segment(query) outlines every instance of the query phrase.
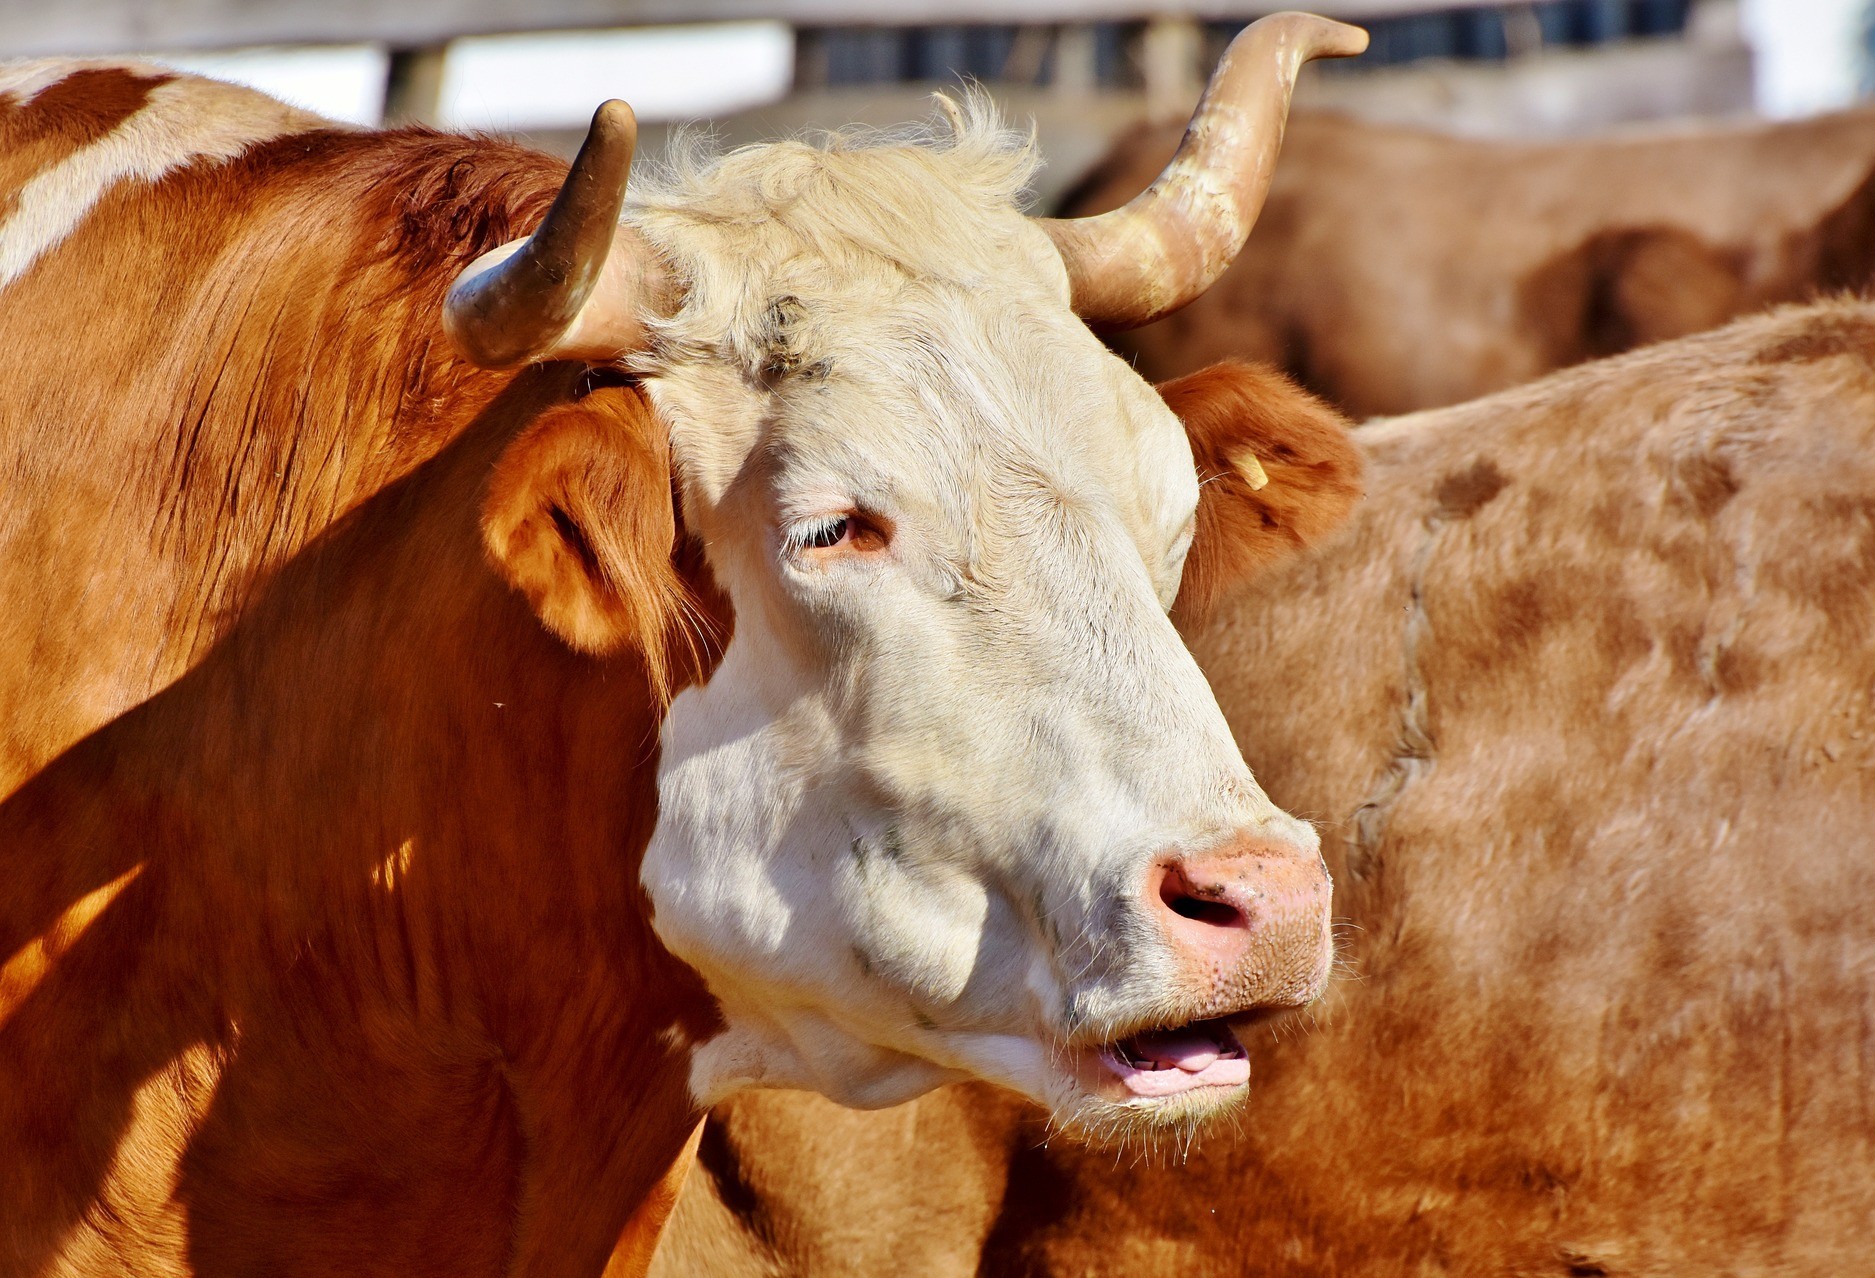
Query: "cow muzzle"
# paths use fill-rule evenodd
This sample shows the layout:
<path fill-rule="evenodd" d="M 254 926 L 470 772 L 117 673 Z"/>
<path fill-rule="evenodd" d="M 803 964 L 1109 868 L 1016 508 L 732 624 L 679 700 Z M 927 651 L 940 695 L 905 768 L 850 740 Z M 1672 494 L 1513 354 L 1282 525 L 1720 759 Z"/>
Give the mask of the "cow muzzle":
<path fill-rule="evenodd" d="M 1246 838 L 1194 857 L 1178 857 L 1153 865 L 1145 883 L 1146 904 L 1177 964 L 1182 988 L 1208 1008 L 1207 1015 L 1227 1015 L 1257 1007 L 1299 1005 L 1313 999 L 1325 974 L 1332 884 L 1318 853 L 1287 842 Z"/>
<path fill-rule="evenodd" d="M 1332 963 L 1331 907 L 1332 883 L 1317 851 L 1289 841 L 1247 835 L 1202 853 L 1169 855 L 1154 862 L 1144 878 L 1141 906 L 1170 960 L 1173 981 L 1160 1002 L 1171 1013 L 1096 1048 L 1100 1092 L 1118 1100 L 1235 1094 L 1249 1082 L 1250 1062 L 1233 1026 L 1274 1012 L 1307 1005 L 1323 991 Z"/>

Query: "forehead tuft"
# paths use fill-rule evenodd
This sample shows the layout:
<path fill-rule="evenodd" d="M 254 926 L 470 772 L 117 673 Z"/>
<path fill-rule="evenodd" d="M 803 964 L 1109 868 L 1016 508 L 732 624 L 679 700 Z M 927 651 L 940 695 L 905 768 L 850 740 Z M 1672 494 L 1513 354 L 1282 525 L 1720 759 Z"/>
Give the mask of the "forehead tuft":
<path fill-rule="evenodd" d="M 716 153 L 700 140 L 676 144 L 662 169 L 635 179 L 626 217 L 665 255 L 684 285 L 681 311 L 658 325 L 665 348 L 681 359 L 721 350 L 725 338 L 759 368 L 790 311 L 810 313 L 851 298 L 894 294 L 906 285 L 980 287 L 986 280 L 1006 280 L 1011 269 L 1033 255 L 1035 234 L 1025 227 L 1019 204 L 1038 163 L 1032 137 L 1006 129 L 986 97 L 973 93 L 965 99 L 958 124 L 892 132 L 851 130 Z"/>

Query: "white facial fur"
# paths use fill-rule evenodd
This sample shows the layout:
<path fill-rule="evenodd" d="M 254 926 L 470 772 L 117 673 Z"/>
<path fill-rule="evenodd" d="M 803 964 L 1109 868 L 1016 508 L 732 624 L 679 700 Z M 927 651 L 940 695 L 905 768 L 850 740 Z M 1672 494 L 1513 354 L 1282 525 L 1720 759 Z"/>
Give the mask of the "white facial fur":
<path fill-rule="evenodd" d="M 1244 766 L 1207 685 L 1164 613 L 1176 593 L 1198 493 L 1184 430 L 1153 391 L 1070 313 L 1066 277 L 1049 241 L 1013 205 L 1031 165 L 1027 149 L 977 118 L 951 144 L 816 148 L 788 143 L 727 156 L 641 196 L 630 216 L 687 280 L 685 308 L 663 326 L 645 381 L 671 433 L 686 522 L 735 608 L 734 636 L 712 680 L 677 697 L 663 732 L 659 821 L 642 869 L 661 939 L 706 977 L 728 1027 L 697 1052 L 692 1087 L 706 1105 L 744 1086 L 804 1086 L 857 1106 L 890 1105 L 963 1075 L 984 1076 L 1061 1109 L 1080 1093 L 1064 1049 L 1151 1024 L 1182 1007 L 1179 970 L 1139 904 L 1148 862 L 1170 849 L 1202 849 L 1249 827 L 1313 848 L 1313 831 L 1271 806 Z M 887 534 L 871 547 L 818 549 L 803 542 L 848 510 Z"/>

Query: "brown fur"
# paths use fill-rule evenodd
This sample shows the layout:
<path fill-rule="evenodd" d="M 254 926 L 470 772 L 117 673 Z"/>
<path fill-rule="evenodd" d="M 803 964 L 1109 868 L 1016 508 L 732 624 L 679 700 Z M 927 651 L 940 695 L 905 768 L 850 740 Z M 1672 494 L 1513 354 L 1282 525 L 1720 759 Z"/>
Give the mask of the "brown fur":
<path fill-rule="evenodd" d="M 636 865 L 654 820 L 659 683 L 697 679 L 709 659 L 645 661 L 660 605 L 675 628 L 668 468 L 634 389 L 607 385 L 586 396 L 566 365 L 501 376 L 473 370 L 451 355 L 436 324 L 442 291 L 463 263 L 528 226 L 552 198 L 563 170 L 550 160 L 489 140 L 312 130 L 109 192 L 77 230 L 7 291 L 0 317 L 8 393 L 0 401 L 0 563 L 0 1084 L 0 1271 L 11 1273 L 598 1273 L 637 1205 L 668 1172 L 690 1129 L 685 1040 L 710 1028 L 711 1001 L 651 935 Z M 569 499 L 612 584 L 659 586 L 628 614 L 632 642 L 604 661 L 570 652 L 489 564 L 477 515 L 548 435 L 585 445 Z M 630 530 L 596 505 L 616 495 L 650 503 Z M 93 126 L 80 111 L 60 137 L 69 152 Z"/>
<path fill-rule="evenodd" d="M 1798 122 L 1641 131 L 1557 142 L 1481 141 L 1300 111 L 1291 120 L 1268 202 L 1246 249 L 1218 284 L 1187 309 L 1115 342 L 1149 378 L 1166 380 L 1230 357 L 1268 361 L 1357 418 L 1465 401 L 1574 363 L 1706 329 L 1764 305 L 1865 288 L 1875 267 L 1875 110 L 1860 109 Z M 1149 182 L 1172 152 L 1180 130 L 1143 127 L 1118 141 L 1104 164 L 1063 202 L 1068 214 L 1096 213 L 1121 204 Z"/>
<path fill-rule="evenodd" d="M 1183 627 L 1204 620 L 1219 599 L 1259 572 L 1316 542 L 1341 524 L 1359 496 L 1362 460 L 1342 417 L 1273 370 L 1228 362 L 1159 386 L 1160 393 L 1185 426 L 1201 483 L 1193 542 L 1185 564 L 1174 614 Z M 1239 460 L 1245 452 L 1254 458 L 1266 482 L 1254 488 Z"/>
<path fill-rule="evenodd" d="M 891 1267 L 954 1275 L 1650 1275 L 1736 1273 L 1831 1276 L 1864 1271 L 1875 1187 L 1868 1025 L 1875 995 L 1875 647 L 1875 303 L 1842 302 L 1780 312 L 1578 369 L 1477 403 L 1364 427 L 1368 496 L 1338 536 L 1252 581 L 1190 637 L 1259 779 L 1280 804 L 1318 820 L 1335 885 L 1345 973 L 1318 1008 L 1252 1036 L 1253 1091 L 1237 1129 L 1203 1139 L 1189 1159 L 1121 1160 L 1050 1139 L 1038 1113 L 976 1087 L 831 1125 L 822 1105 L 800 1097 L 752 1094 L 718 1111 L 654 1273 L 859 1275 Z"/>

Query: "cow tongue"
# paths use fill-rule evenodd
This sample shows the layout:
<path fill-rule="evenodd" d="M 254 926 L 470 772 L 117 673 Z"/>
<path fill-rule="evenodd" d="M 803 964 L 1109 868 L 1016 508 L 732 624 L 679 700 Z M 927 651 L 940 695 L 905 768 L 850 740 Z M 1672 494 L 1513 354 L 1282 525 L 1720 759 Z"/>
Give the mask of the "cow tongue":
<path fill-rule="evenodd" d="M 1207 1021 L 1170 1029 L 1141 1032 L 1117 1043 L 1102 1058 L 1130 1091 L 1143 1096 L 1170 1095 L 1205 1086 L 1238 1086 L 1249 1080 L 1249 1063 L 1229 1028 L 1220 1021 Z"/>
<path fill-rule="evenodd" d="M 1208 1034 L 1188 1025 L 1179 1029 L 1153 1031 L 1131 1037 L 1120 1046 L 1130 1060 L 1156 1069 L 1177 1068 L 1193 1073 L 1200 1072 L 1224 1055 L 1224 1048 Z"/>

